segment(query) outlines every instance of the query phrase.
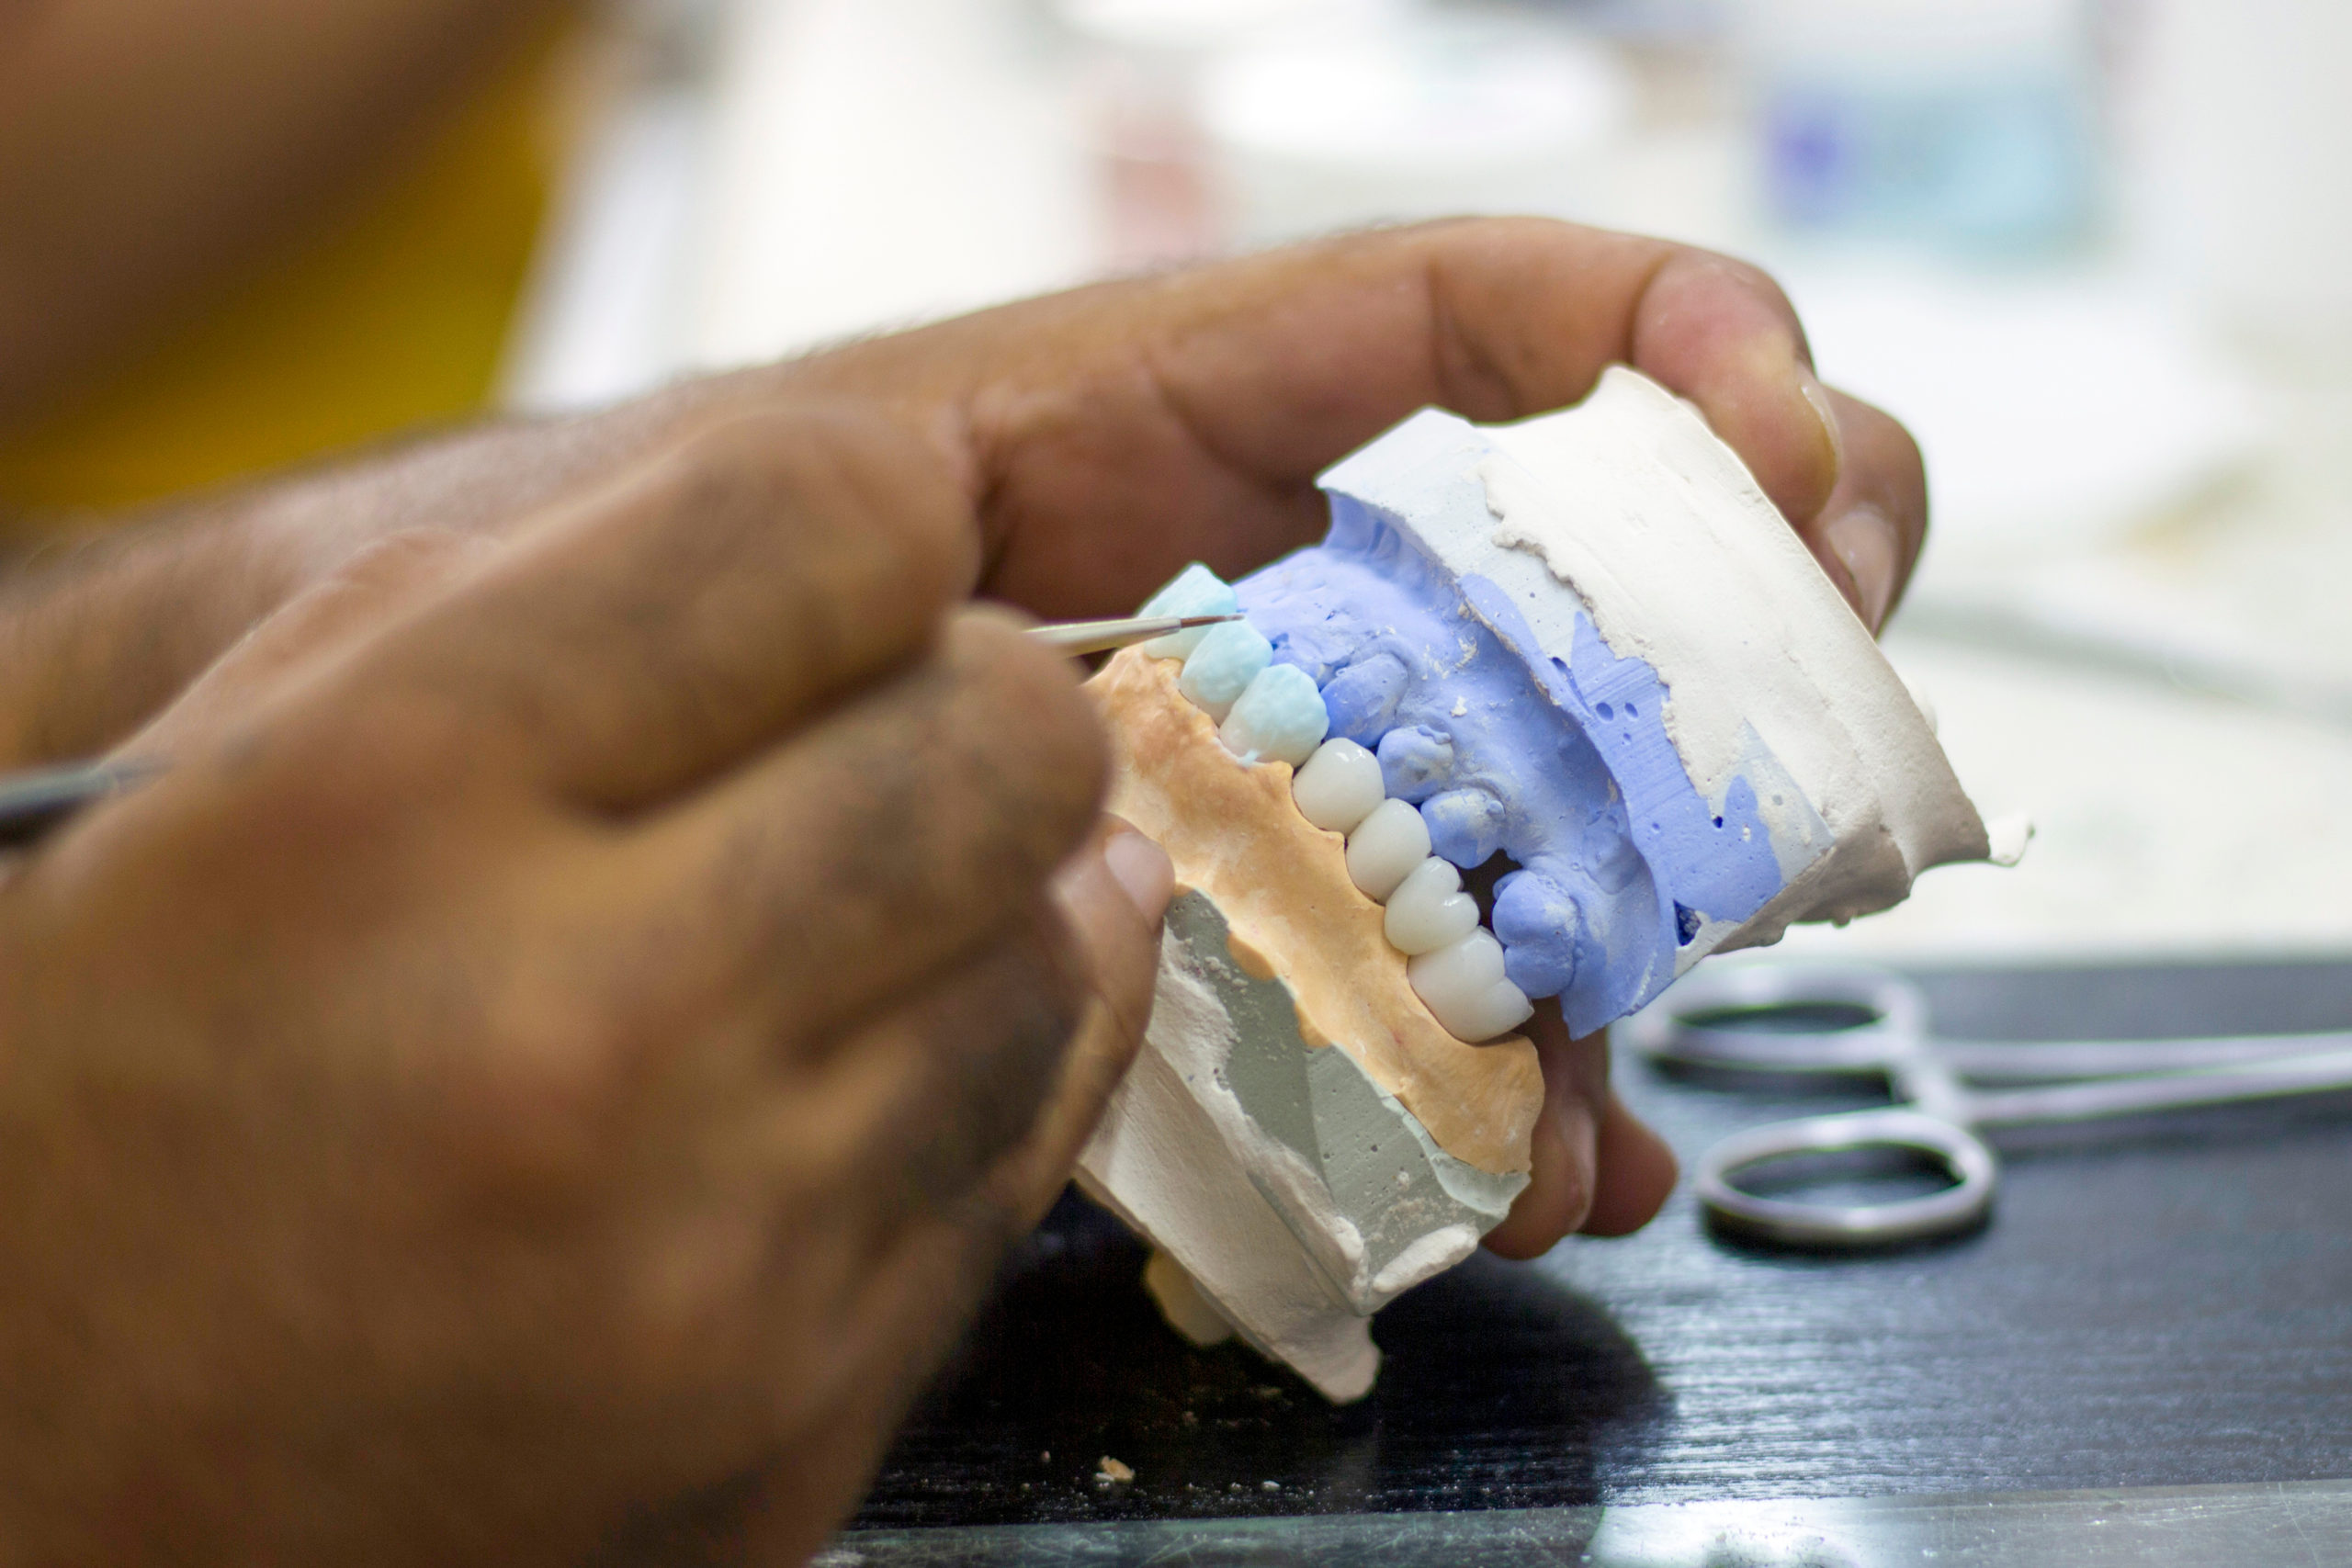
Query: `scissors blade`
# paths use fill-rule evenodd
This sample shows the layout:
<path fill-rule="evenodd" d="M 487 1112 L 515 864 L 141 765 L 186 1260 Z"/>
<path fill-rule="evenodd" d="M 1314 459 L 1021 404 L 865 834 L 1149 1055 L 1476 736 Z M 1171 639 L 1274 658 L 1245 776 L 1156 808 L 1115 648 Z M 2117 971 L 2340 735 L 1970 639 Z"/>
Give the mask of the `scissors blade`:
<path fill-rule="evenodd" d="M 1967 1120 L 1979 1126 L 2019 1126 L 2098 1119 L 2322 1093 L 2352 1091 L 2352 1049 L 2336 1049 L 2233 1064 L 2012 1090 L 1970 1092 L 1967 1097 Z"/>
<path fill-rule="evenodd" d="M 1934 1048 L 1962 1077 L 1977 1082 L 2023 1084 L 2112 1077 L 2230 1066 L 2352 1048 L 2352 1031 L 2288 1034 L 2128 1041 L 1985 1041 L 1937 1039 Z"/>

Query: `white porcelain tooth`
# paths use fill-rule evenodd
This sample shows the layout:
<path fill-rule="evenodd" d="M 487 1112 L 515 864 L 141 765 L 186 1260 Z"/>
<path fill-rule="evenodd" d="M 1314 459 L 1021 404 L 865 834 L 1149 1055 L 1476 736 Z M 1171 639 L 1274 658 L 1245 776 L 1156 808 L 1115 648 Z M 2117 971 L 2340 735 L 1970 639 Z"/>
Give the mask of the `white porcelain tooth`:
<path fill-rule="evenodd" d="M 1532 1015 L 1533 1004 L 1521 989 L 1507 978 L 1494 983 L 1449 1020 L 1442 1020 L 1450 1032 L 1470 1043 L 1483 1043 L 1521 1027 Z"/>
<path fill-rule="evenodd" d="M 1441 999 L 1470 998 L 1504 976 L 1506 955 L 1500 943 L 1490 931 L 1481 927 L 1445 947 L 1412 959 L 1408 974 L 1416 991 L 1434 1008 Z"/>
<path fill-rule="evenodd" d="M 1387 901 L 1385 928 L 1389 943 L 1411 957 L 1432 953 L 1462 940 L 1479 927 L 1479 912 L 1476 900 L 1462 889 L 1460 871 L 1445 860 L 1432 855 L 1409 874 Z"/>
<path fill-rule="evenodd" d="M 1456 1037 L 1474 1043 L 1492 1039 L 1525 1021 L 1533 1010 L 1524 993 L 1504 977 L 1504 952 L 1492 933 L 1481 928 L 1444 948 L 1410 959 L 1408 971 L 1410 984 L 1438 1021 Z"/>
<path fill-rule="evenodd" d="M 1367 749 L 1345 738 L 1325 740 L 1294 780 L 1294 797 L 1302 814 L 1317 828 L 1344 833 L 1351 833 L 1385 800 L 1383 775 L 1376 756 Z"/>
<path fill-rule="evenodd" d="M 1430 853 L 1430 842 L 1426 825 L 1415 806 L 1390 798 L 1370 812 L 1349 838 L 1345 858 L 1350 874 L 1358 888 L 1374 900 L 1385 902 Z"/>

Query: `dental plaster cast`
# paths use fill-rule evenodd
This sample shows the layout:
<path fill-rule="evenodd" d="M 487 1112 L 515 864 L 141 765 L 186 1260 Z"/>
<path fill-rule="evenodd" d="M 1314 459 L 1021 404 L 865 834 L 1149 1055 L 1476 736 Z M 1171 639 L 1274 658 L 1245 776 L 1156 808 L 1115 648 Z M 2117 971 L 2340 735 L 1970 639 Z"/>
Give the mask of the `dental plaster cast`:
<path fill-rule="evenodd" d="M 1394 1296 L 1464 1259 L 1526 1186 L 1542 1078 L 1523 1026 L 1535 998 L 1555 997 L 1580 1036 L 1638 1009 L 1706 953 L 1775 942 L 1792 920 L 1849 919 L 1899 902 L 1922 870 L 1953 861 L 2016 858 L 2021 829 L 1993 844 L 1912 695 L 1742 464 L 1689 406 L 1622 367 L 1575 410 L 1494 428 L 1426 410 L 1327 473 L 1329 537 L 1229 587 L 1195 566 L 1153 600 L 1146 613 L 1245 613 L 1248 619 L 1124 652 L 1091 682 L 1114 739 L 1114 809 L 1168 849 L 1178 877 L 1148 1044 L 1080 1160 L 1081 1184 L 1158 1248 L 1146 1280 L 1171 1324 L 1204 1344 L 1233 1330 L 1338 1401 L 1365 1393 L 1379 1365 L 1367 1320 Z M 1461 874 L 1498 868 L 1489 927 Z"/>

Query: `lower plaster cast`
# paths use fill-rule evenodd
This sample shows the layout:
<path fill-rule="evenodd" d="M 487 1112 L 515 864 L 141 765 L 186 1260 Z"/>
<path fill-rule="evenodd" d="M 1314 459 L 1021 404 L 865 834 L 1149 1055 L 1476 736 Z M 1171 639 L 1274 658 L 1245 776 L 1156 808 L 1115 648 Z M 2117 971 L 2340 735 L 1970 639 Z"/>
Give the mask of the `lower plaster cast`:
<path fill-rule="evenodd" d="M 1293 992 L 1279 979 L 1251 976 L 1233 955 L 1229 926 L 1204 894 L 1183 890 L 1170 910 L 1151 1025 L 1141 1061 L 1080 1161 L 1087 1190 L 1147 1233 L 1217 1314 L 1254 1345 L 1295 1367 L 1331 1399 L 1353 1399 L 1367 1390 L 1376 1363 L 1364 1322 L 1396 1295 L 1460 1262 L 1507 1213 L 1528 1177 L 1483 1171 L 1445 1153 L 1396 1099 L 1382 1090 L 1346 1051 L 1306 1043 Z M 1268 1233 L 1269 1217 L 1288 1235 L 1285 1247 Z M 1238 1237 L 1261 1236 L 1245 1258 Z"/>

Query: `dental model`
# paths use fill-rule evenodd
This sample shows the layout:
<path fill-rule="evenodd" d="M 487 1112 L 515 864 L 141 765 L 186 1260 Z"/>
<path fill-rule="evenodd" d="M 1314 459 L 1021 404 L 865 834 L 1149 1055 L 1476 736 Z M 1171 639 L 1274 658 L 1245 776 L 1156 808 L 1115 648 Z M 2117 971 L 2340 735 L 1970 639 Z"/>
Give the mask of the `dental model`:
<path fill-rule="evenodd" d="M 1706 953 L 1775 942 L 1792 920 L 1847 919 L 1899 902 L 1922 870 L 1956 860 L 2015 860 L 2023 829 L 1993 842 L 1905 684 L 1736 457 L 1689 407 L 1632 371 L 1613 368 L 1582 406 L 1512 426 L 1481 427 L 1427 410 L 1328 472 L 1329 536 L 1230 587 L 1195 565 L 1146 605 L 1148 614 L 1245 613 L 1247 621 L 1180 634 L 1118 655 L 1091 683 L 1114 739 L 1114 809 L 1169 851 L 1178 879 L 1147 1046 L 1080 1161 L 1081 1185 L 1156 1247 L 1145 1280 L 1172 1325 L 1201 1344 L 1236 1332 L 1338 1401 L 1368 1392 L 1379 1364 L 1367 1320 L 1385 1302 L 1465 1258 L 1524 1189 L 1544 1086 L 1525 1024 L 1536 998 L 1555 998 L 1579 1036 L 1640 1008 Z M 1483 869 L 1494 880 L 1490 926 L 1462 874 Z"/>

